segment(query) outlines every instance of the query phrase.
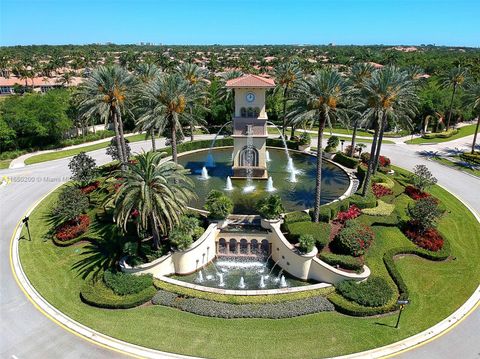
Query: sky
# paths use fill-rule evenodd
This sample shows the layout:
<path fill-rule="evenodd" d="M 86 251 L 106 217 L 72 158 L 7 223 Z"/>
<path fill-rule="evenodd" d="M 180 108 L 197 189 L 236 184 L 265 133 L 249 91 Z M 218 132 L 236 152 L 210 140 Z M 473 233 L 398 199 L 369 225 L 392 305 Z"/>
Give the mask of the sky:
<path fill-rule="evenodd" d="M 480 0 L 259 0 L 53 0 L 0 0 L 0 45 L 61 44 L 82 44 L 111 42 L 121 44 L 148 42 L 159 44 L 325 44 L 332 43 L 340 45 L 351 44 L 419 45 L 427 44 L 480 47 Z"/>

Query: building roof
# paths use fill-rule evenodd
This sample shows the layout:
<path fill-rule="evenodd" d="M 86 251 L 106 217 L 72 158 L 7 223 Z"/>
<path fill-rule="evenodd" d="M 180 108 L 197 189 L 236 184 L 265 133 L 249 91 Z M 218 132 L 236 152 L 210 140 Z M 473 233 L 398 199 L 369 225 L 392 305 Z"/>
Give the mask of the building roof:
<path fill-rule="evenodd" d="M 228 88 L 271 88 L 275 87 L 275 83 L 273 79 L 268 78 L 250 74 L 247 74 L 240 77 L 233 79 L 227 81 L 226 86 Z"/>

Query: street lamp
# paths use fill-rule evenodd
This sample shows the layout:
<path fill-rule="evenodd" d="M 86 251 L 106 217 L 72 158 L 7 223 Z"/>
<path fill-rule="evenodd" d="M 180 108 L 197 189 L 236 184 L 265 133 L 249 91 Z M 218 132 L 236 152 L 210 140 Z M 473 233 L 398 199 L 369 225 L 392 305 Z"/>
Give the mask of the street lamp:
<path fill-rule="evenodd" d="M 343 139 L 340 140 L 341 146 L 341 152 L 343 152 L 345 140 Z"/>
<path fill-rule="evenodd" d="M 29 227 L 29 218 L 30 217 L 26 216 L 22 219 L 22 222 L 25 226 L 27 228 L 27 232 L 29 237 L 29 241 L 31 241 L 31 237 Z"/>
<path fill-rule="evenodd" d="M 399 326 L 399 324 L 402 312 L 404 308 L 408 303 L 409 305 L 409 300 L 398 300 L 397 303 L 398 306 L 399 304 L 399 313 L 395 327 L 397 329 Z"/>

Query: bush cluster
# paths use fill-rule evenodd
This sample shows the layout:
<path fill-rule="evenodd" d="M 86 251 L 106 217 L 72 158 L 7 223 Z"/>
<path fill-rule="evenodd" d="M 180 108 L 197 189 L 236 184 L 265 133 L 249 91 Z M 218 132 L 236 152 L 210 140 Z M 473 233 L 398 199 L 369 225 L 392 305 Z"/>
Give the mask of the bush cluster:
<path fill-rule="evenodd" d="M 342 255 L 331 253 L 323 253 L 323 252 L 318 255 L 319 259 L 327 263 L 332 266 L 338 266 L 341 268 L 349 270 L 360 271 L 362 270 L 364 265 L 363 260 L 359 257 L 354 257 L 347 255 Z"/>
<path fill-rule="evenodd" d="M 279 219 L 281 215 L 284 211 L 284 209 L 280 196 L 276 195 L 271 195 L 258 201 L 257 205 L 257 209 L 259 213 L 262 217 L 266 219 L 271 220 Z"/>
<path fill-rule="evenodd" d="M 58 241 L 62 242 L 66 242 L 71 240 L 77 238 L 86 232 L 90 224 L 90 219 L 88 215 L 80 215 L 77 220 L 72 220 L 65 223 L 61 225 L 56 229 L 55 236 Z"/>
<path fill-rule="evenodd" d="M 286 301 L 277 303 L 255 304 L 231 304 L 196 298 L 182 298 L 172 293 L 167 294 L 165 291 L 161 290 L 152 299 L 153 304 L 173 307 L 188 312 L 209 317 L 230 318 L 262 318 L 277 319 L 294 317 L 326 311 L 333 311 L 334 307 L 327 299 L 321 296 L 314 297 L 290 301 Z"/>
<path fill-rule="evenodd" d="M 336 251 L 338 251 L 343 254 L 351 255 L 357 257 L 363 255 L 369 247 L 374 239 L 375 236 L 372 230 L 368 227 L 354 220 L 346 221 L 345 225 L 337 235 L 332 243 Z"/>
<path fill-rule="evenodd" d="M 336 218 L 339 212 L 348 210 L 350 206 L 350 202 L 348 198 L 339 201 L 335 201 L 321 206 L 320 209 L 320 221 L 324 222 L 328 222 Z M 314 209 L 310 209 L 310 215 L 314 215 Z"/>
<path fill-rule="evenodd" d="M 87 211 L 89 206 L 89 201 L 87 196 L 79 189 L 73 186 L 64 186 L 59 195 L 58 200 L 54 209 L 53 210 L 53 214 L 59 219 L 66 221 L 78 221 L 79 216 Z"/>
<path fill-rule="evenodd" d="M 439 202 L 436 198 L 429 196 L 431 197 L 422 198 L 414 202 L 413 205 L 409 205 L 408 210 L 409 214 L 411 218 L 411 224 L 414 224 L 416 230 L 420 232 L 426 231 L 428 229 L 436 227 L 438 219 L 439 219 L 443 212 L 439 207 Z"/>
<path fill-rule="evenodd" d="M 458 133 L 458 130 L 456 129 L 450 129 L 447 131 L 439 132 L 427 133 L 423 135 L 422 134 L 422 138 L 428 139 L 443 138 L 449 138 Z"/>
<path fill-rule="evenodd" d="M 95 190 L 99 188 L 100 184 L 100 182 L 98 181 L 96 181 L 84 186 L 78 188 L 85 194 L 89 194 Z"/>
<path fill-rule="evenodd" d="M 200 221 L 197 218 L 184 215 L 185 216 L 181 216 L 179 224 L 172 229 L 169 234 L 169 240 L 173 246 L 180 250 L 184 250 L 188 248 L 191 244 L 203 234 L 204 230 L 200 225 Z"/>
<path fill-rule="evenodd" d="M 357 167 L 359 163 L 359 160 L 355 158 L 347 156 L 347 155 L 341 152 L 337 152 L 334 157 L 333 161 L 348 168 L 352 168 L 352 169 Z"/>
<path fill-rule="evenodd" d="M 309 222 L 299 222 L 291 223 L 287 225 L 287 229 L 289 232 L 289 240 L 294 243 L 298 242 L 301 235 L 310 235 L 313 237 L 318 248 L 320 250 L 328 244 L 330 236 L 331 228 L 329 224 L 320 222 L 319 223 Z"/>
<path fill-rule="evenodd" d="M 220 220 L 226 219 L 228 215 L 232 213 L 233 209 L 233 203 L 231 199 L 222 192 L 217 190 L 213 190 L 208 194 L 206 202 L 204 207 L 209 213 L 209 217 L 213 219 Z"/>
<path fill-rule="evenodd" d="M 327 141 L 327 145 L 325 148 L 325 152 L 330 153 L 335 153 L 338 146 L 340 142 L 339 138 L 336 136 L 330 136 Z"/>
<path fill-rule="evenodd" d="M 372 185 L 372 191 L 376 198 L 381 198 L 381 197 L 393 194 L 393 191 L 390 189 L 380 184 L 374 183 Z"/>
<path fill-rule="evenodd" d="M 271 138 L 268 138 L 266 141 L 266 145 L 271 147 L 275 147 L 284 148 L 284 144 L 282 139 L 280 138 L 275 139 Z M 286 140 L 287 148 L 295 150 L 298 150 L 298 142 L 296 141 Z M 210 143 L 209 141 L 209 144 L 206 146 L 208 147 Z M 232 141 L 232 146 L 233 144 L 233 139 Z"/>
<path fill-rule="evenodd" d="M 467 162 L 472 163 L 479 165 L 480 165 L 480 152 L 476 151 L 478 152 L 472 153 L 464 153 L 460 155 L 461 159 L 462 159 Z"/>
<path fill-rule="evenodd" d="M 378 204 L 376 208 L 369 208 L 363 209 L 360 211 L 364 214 L 372 216 L 380 216 L 384 217 L 389 216 L 392 214 L 395 209 L 395 205 L 393 204 L 387 203 L 381 200 L 377 200 Z"/>
<path fill-rule="evenodd" d="M 411 198 L 415 200 L 418 200 L 423 198 L 430 197 L 430 194 L 426 192 L 424 192 L 411 185 L 407 185 L 409 186 L 406 186 L 404 192 Z"/>
<path fill-rule="evenodd" d="M 341 295 L 337 293 L 334 293 L 327 297 L 334 306 L 336 311 L 344 314 L 353 316 L 362 317 L 378 315 L 388 313 L 394 311 L 396 308 L 395 301 L 393 300 L 383 306 L 377 307 L 367 307 L 351 301 L 345 298 Z"/>
<path fill-rule="evenodd" d="M 316 243 L 315 239 L 312 235 L 308 234 L 301 234 L 299 238 L 299 244 L 298 248 L 300 252 L 304 254 L 309 253 L 314 249 Z"/>
<path fill-rule="evenodd" d="M 310 217 L 309 213 L 302 211 L 294 211 L 296 212 L 291 212 L 286 214 L 284 218 L 284 223 L 287 224 L 291 223 L 300 222 L 310 221 Z"/>
<path fill-rule="evenodd" d="M 355 205 L 353 203 L 346 211 L 342 211 L 337 214 L 336 220 L 341 223 L 345 223 L 347 221 L 357 218 L 361 213 L 360 209 Z"/>
<path fill-rule="evenodd" d="M 443 249 L 444 239 L 436 229 L 432 228 L 422 231 L 418 227 L 415 223 L 409 222 L 403 233 L 414 243 L 420 247 L 435 252 Z"/>
<path fill-rule="evenodd" d="M 362 209 L 369 208 L 373 208 L 377 206 L 377 199 L 373 193 L 372 192 L 368 192 L 365 196 L 362 196 L 358 194 L 355 194 L 350 197 L 349 198 L 350 204 L 355 205 L 359 208 Z"/>
<path fill-rule="evenodd" d="M 121 272 L 115 272 L 110 270 L 104 271 L 103 279 L 107 287 L 111 289 L 116 295 L 122 296 L 130 294 L 135 294 L 140 292 L 152 286 L 153 282 L 152 275 L 138 275 L 129 274 Z"/>
<path fill-rule="evenodd" d="M 379 307 L 388 303 L 395 293 L 383 277 L 370 276 L 367 280 L 360 283 L 352 280 L 343 281 L 335 285 L 335 287 L 339 293 L 347 299 L 366 307 Z"/>

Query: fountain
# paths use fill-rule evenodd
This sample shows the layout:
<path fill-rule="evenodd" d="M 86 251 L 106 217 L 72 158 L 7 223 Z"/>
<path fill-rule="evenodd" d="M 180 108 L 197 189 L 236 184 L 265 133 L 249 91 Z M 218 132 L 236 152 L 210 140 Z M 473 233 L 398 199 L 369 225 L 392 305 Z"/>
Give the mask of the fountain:
<path fill-rule="evenodd" d="M 224 281 L 224 277 L 223 273 L 218 273 L 219 278 L 219 282 L 218 286 L 220 287 L 224 287 L 225 285 Z"/>
<path fill-rule="evenodd" d="M 201 269 L 198 273 L 196 280 L 196 282 L 201 283 L 205 282 L 204 281 L 203 273 Z"/>
<path fill-rule="evenodd" d="M 280 286 L 282 288 L 283 288 L 287 287 L 287 283 L 284 275 L 281 276 L 279 287 Z"/>
<path fill-rule="evenodd" d="M 293 173 L 291 172 L 295 172 L 295 168 L 293 164 L 293 160 L 290 156 L 288 159 L 287 166 L 287 171 Z"/>
<path fill-rule="evenodd" d="M 271 161 L 270 154 L 268 150 L 267 149 L 265 154 L 266 160 L 266 162 L 270 162 Z"/>
<path fill-rule="evenodd" d="M 284 150 L 288 160 L 288 165 L 287 170 L 288 168 L 289 172 L 295 172 L 295 168 L 293 164 L 293 160 L 290 155 L 289 153 L 287 144 L 285 138 L 279 128 L 273 123 L 269 121 L 266 122 L 266 123 L 275 127 L 279 133 L 282 140 L 284 146 Z"/>
<path fill-rule="evenodd" d="M 265 282 L 263 274 L 262 276 L 261 274 L 259 287 L 261 288 L 265 288 Z"/>
<path fill-rule="evenodd" d="M 232 191 L 233 189 L 232 181 L 231 180 L 230 176 L 227 176 L 226 185 L 225 190 L 228 191 Z"/>
<path fill-rule="evenodd" d="M 207 274 L 205 278 L 207 279 L 205 280 L 211 280 L 215 277 L 213 275 L 209 274 L 208 275 Z"/>
<path fill-rule="evenodd" d="M 205 166 L 202 168 L 201 175 L 201 179 L 203 180 L 207 180 L 211 177 L 209 177 L 207 168 Z"/>
<path fill-rule="evenodd" d="M 227 125 L 232 123 L 232 121 L 228 121 L 221 127 L 214 137 L 210 146 L 209 150 L 205 164 L 206 167 L 215 167 L 215 163 L 213 157 L 211 153 L 217 139 L 220 133 Z"/>
<path fill-rule="evenodd" d="M 273 181 L 272 177 L 269 177 L 267 182 L 266 191 L 268 192 L 272 192 L 276 191 L 276 188 L 273 187 Z"/>
<path fill-rule="evenodd" d="M 289 181 L 289 182 L 294 183 L 296 183 L 297 182 L 296 173 L 297 172 L 294 171 L 290 172 Z"/>
<path fill-rule="evenodd" d="M 244 278 L 243 275 L 240 279 L 240 280 L 238 288 L 243 289 L 246 287 L 245 284 Z"/>

